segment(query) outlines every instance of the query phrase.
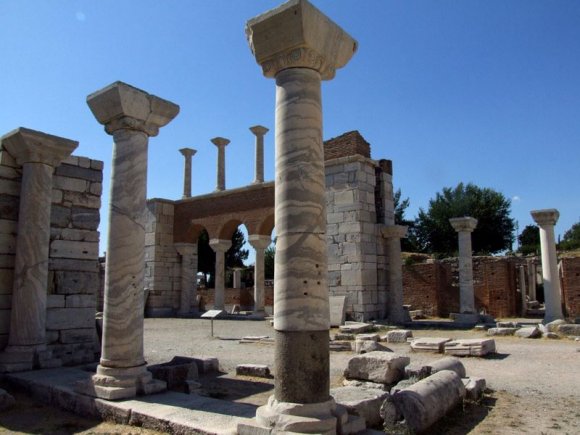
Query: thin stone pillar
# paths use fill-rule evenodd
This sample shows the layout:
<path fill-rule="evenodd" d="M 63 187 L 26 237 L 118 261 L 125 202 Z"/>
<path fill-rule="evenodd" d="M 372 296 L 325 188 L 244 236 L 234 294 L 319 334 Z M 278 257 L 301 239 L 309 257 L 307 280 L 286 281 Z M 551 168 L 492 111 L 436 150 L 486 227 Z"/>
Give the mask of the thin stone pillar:
<path fill-rule="evenodd" d="M 114 137 L 108 228 L 102 348 L 100 363 L 90 385 L 81 390 L 86 393 L 109 400 L 133 397 L 137 394 L 147 394 L 165 389 L 165 383 L 153 380 L 150 372 L 146 368 L 143 351 L 144 273 L 145 263 L 144 259 L 147 170 L 147 162 L 149 137 L 157 136 L 159 128 L 170 122 L 179 113 L 179 106 L 121 82 L 116 82 L 88 96 L 87 102 L 96 119 L 105 126 L 105 131 Z"/>
<path fill-rule="evenodd" d="M 253 314 L 257 316 L 264 316 L 265 310 L 265 261 L 265 251 L 272 242 L 271 237 L 263 235 L 249 235 L 248 241 L 255 250 L 254 288 L 254 307 Z"/>
<path fill-rule="evenodd" d="M 191 303 L 196 300 L 197 282 L 198 252 L 197 244 L 191 243 L 175 243 L 174 245 L 178 253 L 181 257 L 181 288 L 179 314 L 184 315 L 188 314 L 192 312 Z M 198 311 L 196 307 L 194 311 Z"/>
<path fill-rule="evenodd" d="M 524 317 L 526 316 L 527 310 L 526 289 L 527 289 L 526 282 L 526 270 L 525 266 L 521 265 L 520 265 L 518 269 L 519 269 L 519 286 L 521 294 L 522 300 L 521 308 L 522 312 L 521 314 L 523 318 Z"/>
<path fill-rule="evenodd" d="M 231 142 L 228 139 L 220 137 L 216 137 L 210 140 L 218 149 L 217 172 L 217 177 L 216 190 L 221 191 L 225 190 L 226 186 L 225 163 L 225 147 Z"/>
<path fill-rule="evenodd" d="M 242 271 L 243 269 L 239 267 L 235 267 L 234 269 L 233 267 L 233 288 L 236 289 L 241 289 L 241 285 L 242 279 L 241 281 L 242 275 Z"/>
<path fill-rule="evenodd" d="M 78 147 L 78 142 L 21 127 L 7 134 L 0 139 L 2 146 L 22 167 L 22 176 L 19 209 L 19 215 L 14 268 L 14 276 L 8 345 L 4 352 L 0 357 L 0 370 L 6 371 L 32 370 L 36 358 L 37 365 L 50 356 L 38 354 L 46 350 L 46 323 L 47 291 L 52 185 L 54 169 Z"/>
<path fill-rule="evenodd" d="M 560 282 L 557 263 L 557 259 L 556 246 L 554 234 L 554 227 L 558 220 L 559 216 L 558 210 L 553 209 L 531 211 L 532 218 L 539 225 L 541 249 L 542 273 L 544 289 L 545 311 L 544 324 L 549 323 L 555 320 L 564 318 L 562 310 Z"/>
<path fill-rule="evenodd" d="M 224 310 L 225 304 L 225 254 L 232 244 L 231 240 L 219 239 L 212 239 L 208 242 L 210 246 L 216 254 L 215 269 L 215 277 L 214 281 L 215 285 L 214 293 L 214 309 L 219 310 Z"/>
<path fill-rule="evenodd" d="M 255 174 L 254 183 L 264 183 L 264 136 L 269 130 L 268 128 L 261 126 L 257 125 L 257 126 L 250 127 L 250 131 L 256 136 L 255 147 Z"/>
<path fill-rule="evenodd" d="M 458 260 L 459 266 L 460 305 L 460 314 L 476 314 L 475 303 L 473 279 L 472 251 L 471 234 L 477 225 L 477 219 L 470 217 L 449 218 L 449 220 L 452 226 L 458 233 L 459 256 Z"/>
<path fill-rule="evenodd" d="M 537 269 L 536 265 L 535 260 L 532 259 L 527 261 L 528 267 L 528 278 L 529 292 L 529 296 L 531 301 L 537 301 L 536 289 L 537 283 Z"/>
<path fill-rule="evenodd" d="M 184 166 L 184 178 L 183 199 L 190 198 L 191 196 L 191 191 L 192 161 L 192 157 L 196 154 L 197 150 L 190 148 L 183 148 L 178 151 L 183 155 L 185 159 Z"/>
<path fill-rule="evenodd" d="M 294 0 L 249 21 L 246 30 L 250 46 L 265 76 L 276 80 L 276 108 L 275 135 L 276 149 L 275 216 L 277 239 L 275 266 L 274 328 L 275 332 L 275 392 L 266 405 L 257 409 L 257 423 L 277 431 L 316 433 L 334 433 L 337 429 L 337 420 L 333 413 L 337 406 L 329 393 L 329 306 L 327 276 L 325 181 L 322 129 L 321 80 L 329 80 L 334 77 L 336 69 L 345 65 L 356 51 L 356 42 L 340 28 L 306 0 Z"/>
<path fill-rule="evenodd" d="M 388 275 L 389 283 L 388 308 L 388 319 L 390 323 L 401 324 L 411 321 L 408 311 L 403 308 L 403 286 L 401 248 L 401 239 L 406 237 L 408 226 L 393 225 L 382 228 L 382 236 L 386 239 L 387 249 L 387 253 L 389 260 L 389 271 Z"/>

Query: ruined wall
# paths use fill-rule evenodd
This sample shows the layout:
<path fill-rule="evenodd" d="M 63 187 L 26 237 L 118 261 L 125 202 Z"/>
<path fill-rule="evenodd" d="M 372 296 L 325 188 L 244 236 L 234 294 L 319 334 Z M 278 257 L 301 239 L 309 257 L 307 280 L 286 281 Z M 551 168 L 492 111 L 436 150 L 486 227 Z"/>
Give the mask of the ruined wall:
<path fill-rule="evenodd" d="M 51 219 L 51 232 L 49 254 L 49 272 L 47 293 L 47 345 L 55 359 L 64 365 L 70 365 L 94 361 L 99 351 L 95 327 L 96 297 L 99 285 L 98 262 L 99 234 L 97 230 L 100 220 L 103 162 L 82 157 L 71 156 L 56 168 L 53 181 Z M 4 150 L 0 160 L 0 348 L 5 348 L 9 332 L 11 299 L 20 189 L 21 170 Z"/>
<path fill-rule="evenodd" d="M 561 273 L 562 295 L 563 302 L 567 316 L 573 319 L 580 317 L 580 257 L 565 257 L 561 259 Z"/>
<path fill-rule="evenodd" d="M 440 294 L 439 290 L 442 268 L 439 263 L 432 262 L 413 264 L 403 266 L 403 274 L 404 304 L 412 306 L 412 309 L 422 309 L 427 316 L 439 316 L 441 310 L 439 298 Z"/>

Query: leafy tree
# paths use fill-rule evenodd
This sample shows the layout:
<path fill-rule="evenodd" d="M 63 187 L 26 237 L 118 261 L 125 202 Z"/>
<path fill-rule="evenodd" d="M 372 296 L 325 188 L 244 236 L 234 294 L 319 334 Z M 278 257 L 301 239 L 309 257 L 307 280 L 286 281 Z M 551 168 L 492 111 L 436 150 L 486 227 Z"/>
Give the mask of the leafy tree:
<path fill-rule="evenodd" d="M 518 236 L 519 248 L 519 252 L 525 255 L 533 254 L 539 251 L 540 247 L 540 243 L 539 228 L 535 225 L 527 225 L 522 231 L 522 233 Z"/>
<path fill-rule="evenodd" d="M 209 244 L 209 234 L 204 230 L 200 235 L 198 242 L 198 271 L 211 276 L 207 287 L 213 287 L 215 282 L 215 253 L 211 248 Z M 237 228 L 232 237 L 232 246 L 225 254 L 226 268 L 230 267 L 244 267 L 243 260 L 248 259 L 249 251 L 242 248 L 245 242 L 244 234 Z"/>
<path fill-rule="evenodd" d="M 265 275 L 265 279 L 273 279 L 274 277 L 275 250 L 275 245 L 270 245 L 265 251 L 265 269 L 264 273 Z"/>
<path fill-rule="evenodd" d="M 427 211 L 420 209 L 415 228 L 415 232 L 419 249 L 423 252 L 449 256 L 457 252 L 457 234 L 449 222 L 449 218 L 468 216 L 478 219 L 478 226 L 472 234 L 472 245 L 475 252 L 488 254 L 502 251 L 510 248 L 513 241 L 514 222 L 510 215 L 510 208 L 511 202 L 502 194 L 489 188 L 482 188 L 470 183 L 466 185 L 460 183 L 456 188 L 446 187 L 435 198 L 430 200 Z"/>
<path fill-rule="evenodd" d="M 560 249 L 565 250 L 569 250 L 580 249 L 580 221 L 573 225 L 570 229 L 565 232 L 562 241 L 559 246 Z"/>
<path fill-rule="evenodd" d="M 402 194 L 401 189 L 397 189 L 393 197 L 394 203 L 395 225 L 404 225 L 408 227 L 407 237 L 401 240 L 401 249 L 405 252 L 417 252 L 417 245 L 414 228 L 415 224 L 415 220 L 409 220 L 405 218 L 405 213 L 410 204 L 410 200 L 408 197 L 401 201 Z"/>

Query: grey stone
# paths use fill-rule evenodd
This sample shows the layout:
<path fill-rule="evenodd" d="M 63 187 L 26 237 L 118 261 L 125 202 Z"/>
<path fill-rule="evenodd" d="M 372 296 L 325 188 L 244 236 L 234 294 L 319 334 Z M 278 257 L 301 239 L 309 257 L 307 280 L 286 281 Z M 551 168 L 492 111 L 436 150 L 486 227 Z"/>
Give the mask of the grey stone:
<path fill-rule="evenodd" d="M 356 336 L 355 334 L 349 333 L 338 333 L 334 335 L 334 340 L 344 341 L 345 340 L 355 340 Z"/>
<path fill-rule="evenodd" d="M 452 357 L 446 357 L 429 363 L 432 374 L 445 370 L 449 370 L 455 372 L 461 378 L 466 378 L 466 371 L 464 366 L 460 360 L 456 358 Z"/>
<path fill-rule="evenodd" d="M 499 328 L 518 328 L 519 326 L 517 322 L 513 321 L 499 321 L 501 322 L 496 322 L 496 327 Z"/>
<path fill-rule="evenodd" d="M 343 324 L 345 320 L 346 314 L 346 296 L 329 296 L 330 312 L 330 327 L 337 327 Z"/>
<path fill-rule="evenodd" d="M 198 366 L 193 358 L 176 356 L 170 362 L 150 366 L 147 368 L 152 374 L 154 378 L 166 382 L 168 389 L 182 391 L 189 388 L 186 381 L 194 381 L 198 379 Z"/>
<path fill-rule="evenodd" d="M 412 331 L 404 329 L 396 329 L 388 332 L 383 338 L 383 340 L 389 343 L 406 343 L 409 338 L 413 337 Z"/>
<path fill-rule="evenodd" d="M 557 329 L 557 332 L 564 335 L 571 336 L 580 336 L 580 324 L 560 324 Z"/>
<path fill-rule="evenodd" d="M 389 387 L 386 385 L 381 383 L 377 383 L 369 381 L 363 381 L 351 379 L 344 379 L 342 383 L 344 387 L 353 387 L 365 389 L 378 389 L 384 391 L 388 391 Z"/>
<path fill-rule="evenodd" d="M 357 339 L 354 343 L 354 350 L 356 354 L 361 354 L 378 351 L 387 352 L 392 352 L 392 350 L 386 347 L 375 341 L 369 340 L 359 340 Z"/>
<path fill-rule="evenodd" d="M 247 376 L 267 378 L 271 378 L 270 368 L 266 365 L 256 364 L 240 364 L 236 366 L 236 375 L 241 376 Z"/>
<path fill-rule="evenodd" d="M 542 335 L 542 333 L 538 326 L 532 326 L 530 327 L 526 327 L 520 328 L 515 332 L 515 336 L 517 336 L 521 338 L 540 338 Z"/>
<path fill-rule="evenodd" d="M 543 338 L 552 339 L 560 339 L 560 337 L 557 333 L 551 332 L 546 332 L 542 334 Z"/>
<path fill-rule="evenodd" d="M 367 423 L 367 427 L 378 427 L 382 422 L 379 411 L 382 403 L 389 393 L 378 389 L 370 389 L 351 387 L 338 387 L 330 390 L 330 395 L 335 398 L 336 403 L 345 407 L 349 413 L 363 417 Z"/>
<path fill-rule="evenodd" d="M 558 332 L 559 327 L 568 323 L 565 320 L 561 319 L 557 319 L 544 325 L 546 328 L 548 332 Z"/>
<path fill-rule="evenodd" d="M 425 378 L 431 375 L 432 370 L 431 366 L 413 363 L 405 367 L 405 378 L 414 378 L 420 380 Z"/>
<path fill-rule="evenodd" d="M 466 394 L 465 399 L 474 402 L 478 401 L 482 398 L 486 388 L 486 381 L 484 378 L 476 377 L 471 377 L 462 379 L 465 387 Z"/>
<path fill-rule="evenodd" d="M 464 339 L 456 340 L 445 343 L 445 354 L 457 356 L 475 356 L 480 357 L 491 353 L 495 353 L 496 349 L 495 342 L 493 339 L 478 338 L 476 339 Z"/>
<path fill-rule="evenodd" d="M 73 166 L 68 164 L 63 164 L 55 169 L 55 175 L 60 176 L 71 178 L 76 178 L 89 181 L 96 182 L 101 182 L 103 178 L 102 171 L 83 168 L 77 166 Z"/>
<path fill-rule="evenodd" d="M 355 336 L 356 340 L 363 341 L 372 341 L 376 342 L 380 341 L 380 337 L 379 334 L 375 333 L 371 333 L 369 334 L 359 334 Z"/>
<path fill-rule="evenodd" d="M 410 362 L 410 358 L 389 352 L 376 351 L 352 357 L 349 361 L 346 368 L 344 374 L 347 379 L 357 379 L 361 380 L 387 384 L 392 384 L 403 378 L 404 374 L 404 369 Z"/>
<path fill-rule="evenodd" d="M 439 353 L 443 353 L 444 349 L 445 343 L 451 341 L 451 338 L 441 338 L 424 337 L 420 338 L 417 338 L 412 341 L 410 345 L 412 350 L 417 351 L 421 351 Z"/>
<path fill-rule="evenodd" d="M 340 326 L 339 328 L 342 333 L 348 333 L 359 334 L 367 332 L 372 331 L 374 327 L 374 325 L 361 322 L 352 322 L 348 321 L 344 323 L 346 324 Z"/>
<path fill-rule="evenodd" d="M 98 289 L 98 274 L 96 273 L 97 263 L 95 260 L 90 262 L 82 262 L 82 266 L 92 269 L 94 273 L 79 271 L 57 271 L 54 273 L 55 281 L 55 293 L 66 295 L 95 295 Z M 79 261 L 74 261 L 73 264 L 79 264 Z M 79 296 L 75 296 L 74 300 Z"/>
<path fill-rule="evenodd" d="M 492 336 L 509 336 L 514 335 L 516 331 L 519 328 L 507 327 L 503 327 L 499 328 L 498 327 L 494 328 L 491 328 L 487 330 L 487 335 Z"/>
<path fill-rule="evenodd" d="M 416 383 L 422 379 L 416 378 L 406 378 L 408 379 L 403 379 L 401 380 L 390 389 L 390 393 L 393 394 L 397 392 L 407 388 Z"/>
<path fill-rule="evenodd" d="M 51 207 L 51 225 L 57 227 L 64 228 L 68 227 L 71 222 L 71 210 L 70 208 L 57 205 L 53 204 Z"/>
<path fill-rule="evenodd" d="M 336 341 L 331 341 L 329 344 L 329 350 L 332 351 L 352 351 L 353 349 L 353 344 L 351 341 L 341 340 L 334 340 Z"/>
<path fill-rule="evenodd" d="M 80 229 L 97 230 L 100 222 L 100 217 L 99 210 L 95 209 L 79 207 L 73 207 L 71 213 L 72 224 L 76 228 Z"/>
<path fill-rule="evenodd" d="M 60 342 L 65 344 L 80 343 L 91 343 L 95 342 L 96 338 L 96 332 L 95 328 L 85 328 L 83 329 L 80 328 L 76 329 L 60 330 Z"/>
<path fill-rule="evenodd" d="M 47 309 L 46 314 L 46 328 L 54 330 L 81 328 L 90 328 L 94 327 L 95 317 L 95 310 L 92 308 L 54 308 L 52 309 Z"/>

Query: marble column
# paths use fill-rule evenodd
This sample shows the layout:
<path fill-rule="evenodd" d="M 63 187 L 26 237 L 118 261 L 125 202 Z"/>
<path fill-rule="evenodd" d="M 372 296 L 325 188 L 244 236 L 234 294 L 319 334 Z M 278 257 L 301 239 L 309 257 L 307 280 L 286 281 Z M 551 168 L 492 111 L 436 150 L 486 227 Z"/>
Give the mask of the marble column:
<path fill-rule="evenodd" d="M 236 268 L 233 268 L 233 288 L 236 289 L 241 289 L 241 285 L 242 271 L 243 269 L 238 267 L 234 267 Z"/>
<path fill-rule="evenodd" d="M 337 406 L 329 393 L 329 306 L 327 276 L 325 181 L 322 129 L 321 80 L 329 80 L 334 77 L 336 69 L 346 65 L 356 50 L 357 44 L 350 36 L 306 0 L 288 2 L 249 21 L 246 30 L 250 46 L 265 76 L 276 79 L 275 140 L 276 144 L 275 215 L 277 239 L 275 265 L 274 327 L 275 331 L 275 392 L 266 405 L 257 409 L 257 423 L 277 431 L 317 433 L 334 433 L 337 429 L 337 420 L 333 413 Z"/>
<path fill-rule="evenodd" d="M 476 314 L 473 278 L 472 251 L 471 234 L 477 225 L 477 219 L 470 217 L 460 217 L 448 219 L 452 226 L 458 233 L 459 256 L 458 260 L 459 266 L 460 305 L 460 314 Z"/>
<path fill-rule="evenodd" d="M 198 152 L 194 149 L 188 148 L 183 148 L 178 151 L 183 155 L 185 159 L 184 166 L 184 178 L 183 199 L 190 198 L 191 196 L 191 185 L 192 167 L 191 165 L 192 161 L 192 157 Z"/>
<path fill-rule="evenodd" d="M 406 237 L 408 226 L 393 225 L 391 226 L 386 226 L 382 228 L 382 236 L 386 239 L 387 247 L 387 253 L 389 260 L 388 277 L 389 283 L 388 306 L 388 320 L 393 324 L 402 324 L 411 321 L 409 314 L 403 307 L 403 284 L 402 269 L 401 246 L 401 239 Z"/>
<path fill-rule="evenodd" d="M 255 147 L 255 174 L 254 183 L 264 183 L 264 136 L 269 130 L 268 128 L 261 126 L 257 125 L 257 126 L 250 127 L 250 131 L 256 136 Z"/>
<path fill-rule="evenodd" d="M 225 304 L 225 254 L 232 244 L 231 240 L 219 239 L 210 239 L 209 244 L 215 253 L 216 254 L 215 269 L 215 275 L 214 284 L 215 286 L 214 305 L 213 309 L 220 310 L 224 310 Z"/>
<path fill-rule="evenodd" d="M 249 235 L 248 241 L 255 250 L 254 288 L 254 315 L 264 315 L 265 297 L 265 251 L 272 242 L 271 237 L 263 235 Z"/>
<path fill-rule="evenodd" d="M 158 134 L 159 128 L 169 123 L 179 113 L 179 106 L 121 82 L 116 82 L 88 96 L 87 102 L 95 118 L 105 126 L 105 131 L 114 137 L 107 242 L 107 259 L 105 273 L 103 332 L 101 358 L 91 384 L 80 391 L 109 400 L 133 397 L 137 394 L 148 394 L 165 388 L 164 382 L 153 380 L 150 372 L 146 368 L 143 352 L 144 256 L 148 144 L 149 138 Z"/>
<path fill-rule="evenodd" d="M 526 270 L 525 266 L 521 265 L 518 269 L 519 269 L 519 287 L 521 294 L 522 301 L 521 305 L 521 309 L 522 311 L 521 316 L 525 318 L 527 310 L 526 289 Z"/>
<path fill-rule="evenodd" d="M 541 249 L 542 273 L 544 289 L 545 309 L 544 324 L 549 323 L 555 320 L 564 318 L 562 310 L 560 280 L 558 271 L 556 247 L 554 232 L 554 227 L 558 220 L 559 216 L 559 211 L 555 209 L 531 210 L 532 219 L 539 225 Z"/>
<path fill-rule="evenodd" d="M 35 357 L 39 361 L 39 353 L 46 350 L 46 322 L 47 292 L 52 184 L 54 169 L 78 147 L 78 142 L 21 127 L 7 134 L 0 139 L 2 146 L 15 160 L 17 164 L 22 166 L 22 176 L 19 209 L 19 215 L 14 268 L 14 276 L 8 345 L 0 359 L 1 371 L 14 371 L 32 369 Z"/>
<path fill-rule="evenodd" d="M 536 262 L 532 259 L 527 261 L 528 267 L 528 281 L 529 289 L 528 293 L 531 301 L 537 301 L 536 289 L 537 283 L 537 276 L 536 278 L 537 271 Z"/>
<path fill-rule="evenodd" d="M 218 149 L 217 172 L 217 176 L 216 191 L 222 191 L 226 189 L 225 161 L 225 147 L 231 142 L 228 139 L 220 137 L 216 137 L 210 140 Z"/>
<path fill-rule="evenodd" d="M 180 304 L 178 312 L 179 314 L 184 315 L 192 312 L 191 303 L 196 300 L 197 280 L 198 254 L 198 248 L 196 243 L 175 243 L 174 245 L 178 253 L 181 257 L 181 285 Z M 194 311 L 198 311 L 196 307 Z"/>

